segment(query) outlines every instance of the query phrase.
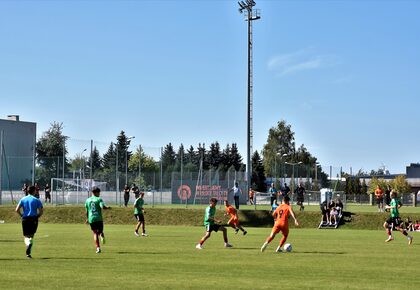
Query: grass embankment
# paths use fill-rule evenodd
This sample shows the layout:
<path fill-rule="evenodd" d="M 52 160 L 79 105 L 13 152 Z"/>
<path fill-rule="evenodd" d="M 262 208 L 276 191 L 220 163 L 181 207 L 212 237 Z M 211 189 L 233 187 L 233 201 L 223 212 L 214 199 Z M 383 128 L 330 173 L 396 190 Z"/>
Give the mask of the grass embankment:
<path fill-rule="evenodd" d="M 203 208 L 195 208 L 191 209 L 179 208 L 147 208 L 145 215 L 147 224 L 152 225 L 168 225 L 201 226 L 203 223 L 203 216 L 204 212 Z M 86 216 L 85 209 L 81 206 L 70 206 L 52 207 L 46 207 L 41 222 L 45 223 L 68 224 L 79 224 L 84 223 Z M 340 228 L 357 229 L 366 229 L 371 230 L 382 229 L 382 225 L 388 216 L 388 213 L 367 213 L 369 212 L 358 213 L 344 212 L 344 216 Z M 267 210 L 239 210 L 239 217 L 242 225 L 246 227 L 271 227 L 273 223 L 273 219 Z M 133 211 L 131 208 L 126 208 L 114 207 L 110 210 L 104 211 L 104 220 L 106 224 L 134 224 Z M 316 228 L 319 224 L 321 216 L 319 212 L 311 211 L 300 212 L 296 211 L 297 217 L 300 223 L 300 228 Z M 21 219 L 14 213 L 14 207 L 10 206 L 0 207 L 0 220 L 3 220 L 7 223 L 18 223 Z M 410 217 L 413 220 L 420 219 L 420 214 L 402 213 L 402 218 Z M 216 217 L 226 222 L 228 218 L 223 216 L 223 210 L 218 209 Z M 290 227 L 294 227 L 293 223 L 290 223 Z"/>

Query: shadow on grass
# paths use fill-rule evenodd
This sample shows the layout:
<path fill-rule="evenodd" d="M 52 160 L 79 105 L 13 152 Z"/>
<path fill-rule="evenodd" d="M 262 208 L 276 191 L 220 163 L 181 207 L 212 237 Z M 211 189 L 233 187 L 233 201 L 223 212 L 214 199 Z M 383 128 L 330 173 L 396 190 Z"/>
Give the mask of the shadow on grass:
<path fill-rule="evenodd" d="M 295 251 L 294 253 L 299 254 L 313 254 L 330 255 L 342 255 L 347 253 L 345 252 L 334 252 L 318 251 L 304 251 L 300 252 L 299 250 L 299 252 Z"/>
<path fill-rule="evenodd" d="M 21 242 L 21 240 L 0 240 L 0 243 L 10 243 Z"/>
<path fill-rule="evenodd" d="M 132 254 L 139 255 L 150 255 L 171 254 L 170 252 L 144 252 L 138 251 L 140 252 L 132 251 L 119 251 L 121 252 L 116 252 L 116 254 L 123 255 L 134 255 Z"/>

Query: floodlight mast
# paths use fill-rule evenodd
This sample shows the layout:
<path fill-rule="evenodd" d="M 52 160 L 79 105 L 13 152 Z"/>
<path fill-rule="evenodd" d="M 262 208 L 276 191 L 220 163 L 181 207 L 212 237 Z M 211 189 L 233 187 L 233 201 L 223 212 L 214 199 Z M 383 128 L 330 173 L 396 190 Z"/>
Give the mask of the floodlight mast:
<path fill-rule="evenodd" d="M 260 19 L 260 11 L 257 9 L 252 9 L 256 4 L 254 0 L 246 0 L 244 1 L 238 1 L 239 7 L 240 5 L 239 12 L 242 13 L 245 11 L 245 21 L 248 21 L 248 77 L 247 100 L 247 164 L 246 168 L 247 180 L 247 193 L 251 189 L 252 185 L 251 181 L 252 173 L 252 166 L 251 155 L 253 151 L 253 85 L 253 75 L 252 40 L 252 21 Z M 254 202 L 254 203 L 256 207 L 256 203 Z"/>

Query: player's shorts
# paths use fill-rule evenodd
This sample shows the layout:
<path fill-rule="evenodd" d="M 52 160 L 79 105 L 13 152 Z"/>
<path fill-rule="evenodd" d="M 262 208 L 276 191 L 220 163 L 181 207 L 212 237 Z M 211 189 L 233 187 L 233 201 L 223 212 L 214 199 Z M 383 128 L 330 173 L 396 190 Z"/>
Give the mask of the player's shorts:
<path fill-rule="evenodd" d="M 51 194 L 49 192 L 45 192 L 45 199 L 51 199 Z"/>
<path fill-rule="evenodd" d="M 36 233 L 38 225 L 38 217 L 26 217 L 22 219 L 22 225 L 23 235 L 26 236 L 32 236 Z"/>
<path fill-rule="evenodd" d="M 228 222 L 228 224 L 232 224 L 236 226 L 240 225 L 239 224 L 239 220 L 238 217 L 234 216 L 235 217 L 231 217 Z"/>
<path fill-rule="evenodd" d="M 143 214 L 136 214 L 134 215 L 137 221 L 140 222 L 144 222 L 145 221 L 144 216 Z"/>
<path fill-rule="evenodd" d="M 303 197 L 298 197 L 297 200 L 297 204 L 299 205 L 303 205 L 304 199 Z"/>
<path fill-rule="evenodd" d="M 96 233 L 102 233 L 103 231 L 103 221 L 95 221 L 97 222 L 90 223 L 91 230 Z"/>
<path fill-rule="evenodd" d="M 207 232 L 211 232 L 213 231 L 218 232 L 218 231 L 221 226 L 222 225 L 217 224 L 213 224 L 211 225 L 206 225 L 206 230 Z"/>
<path fill-rule="evenodd" d="M 403 222 L 400 217 L 389 217 L 386 221 L 386 222 L 390 228 L 396 229 L 398 226 L 398 228 L 401 227 Z"/>
<path fill-rule="evenodd" d="M 277 234 L 277 233 L 282 232 L 283 235 L 286 236 L 288 235 L 289 231 L 288 225 L 284 224 L 281 224 L 275 223 L 273 227 L 272 231 Z"/>
<path fill-rule="evenodd" d="M 376 201 L 377 204 L 383 204 L 383 198 L 377 198 Z"/>

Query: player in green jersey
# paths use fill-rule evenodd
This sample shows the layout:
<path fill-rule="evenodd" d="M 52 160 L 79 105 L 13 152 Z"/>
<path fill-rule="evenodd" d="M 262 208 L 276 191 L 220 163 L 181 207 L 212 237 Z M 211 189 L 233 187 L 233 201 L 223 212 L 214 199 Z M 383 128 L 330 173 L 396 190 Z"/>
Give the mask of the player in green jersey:
<path fill-rule="evenodd" d="M 394 239 L 392 235 L 392 230 L 395 229 L 399 231 L 405 236 L 406 236 L 408 240 L 408 244 L 411 245 L 413 240 L 412 236 L 408 235 L 407 230 L 402 226 L 403 222 L 400 217 L 399 214 L 399 209 L 402 205 L 401 201 L 397 198 L 397 192 L 393 191 L 391 191 L 391 201 L 389 206 L 388 204 L 385 208 L 390 210 L 390 217 L 385 221 L 384 225 L 383 225 L 388 235 L 388 239 L 384 242 L 389 242 L 393 240 Z"/>
<path fill-rule="evenodd" d="M 140 236 L 138 232 L 138 231 L 141 225 L 142 231 L 141 237 L 142 236 L 148 236 L 145 231 L 145 223 L 144 214 L 145 212 L 143 207 L 144 203 L 144 192 L 140 192 L 138 197 L 137 195 L 134 204 L 134 215 L 137 221 L 134 234 L 137 236 Z"/>
<path fill-rule="evenodd" d="M 92 196 L 86 200 L 85 205 L 87 216 L 86 223 L 89 223 L 91 228 L 96 246 L 96 253 L 100 253 L 101 251 L 99 239 L 101 239 L 103 244 L 105 244 L 105 237 L 103 231 L 103 226 L 102 209 L 111 209 L 111 207 L 105 205 L 104 201 L 99 197 L 100 193 L 100 188 L 92 188 Z"/>
<path fill-rule="evenodd" d="M 210 205 L 206 208 L 205 212 L 204 221 L 204 225 L 206 229 L 206 233 L 200 241 L 196 246 L 196 248 L 201 250 L 203 248 L 202 246 L 207 239 L 211 236 L 211 232 L 213 231 L 218 232 L 216 231 L 221 230 L 223 233 L 224 243 L 224 247 L 229 248 L 233 246 L 228 243 L 227 233 L 227 229 L 223 226 L 215 223 L 220 223 L 221 221 L 215 219 L 217 200 L 216 198 L 211 198 L 210 201 Z"/>

